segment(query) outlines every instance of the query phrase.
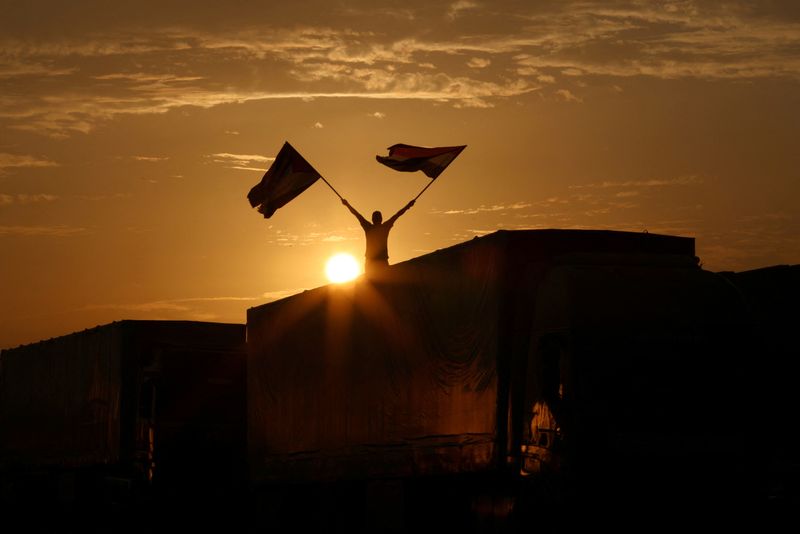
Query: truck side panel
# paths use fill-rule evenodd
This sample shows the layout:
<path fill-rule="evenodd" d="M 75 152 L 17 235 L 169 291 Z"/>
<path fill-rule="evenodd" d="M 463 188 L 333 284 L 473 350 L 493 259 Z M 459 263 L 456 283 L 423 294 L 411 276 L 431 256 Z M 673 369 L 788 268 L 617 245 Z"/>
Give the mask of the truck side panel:
<path fill-rule="evenodd" d="M 57 464 L 74 466 L 115 462 L 119 459 L 120 447 L 121 352 L 120 347 L 121 328 L 115 327 L 98 328 L 9 350 L 3 351 L 0 391 L 0 457 L 7 466 Z"/>
<path fill-rule="evenodd" d="M 747 361 L 752 358 L 753 332 L 742 299 L 721 276 L 694 268 L 643 266 L 608 266 L 566 265 L 554 268 L 541 287 L 529 376 L 523 472 L 531 474 L 544 470 L 561 470 L 574 482 L 627 492 L 634 487 L 651 496 L 655 490 L 688 499 L 692 492 L 703 492 L 707 500 L 727 492 L 741 493 L 746 474 L 746 425 L 754 415 L 749 410 L 753 400 L 744 378 Z"/>
<path fill-rule="evenodd" d="M 401 279 L 392 283 L 374 284 L 361 280 L 348 285 L 323 287 L 248 311 L 248 397 L 251 468 L 254 481 L 422 474 L 444 474 L 487 469 L 495 459 L 498 403 L 497 385 L 499 282 L 497 262 L 494 256 L 467 249 L 454 260 L 463 264 L 454 277 L 451 263 L 403 265 Z"/>

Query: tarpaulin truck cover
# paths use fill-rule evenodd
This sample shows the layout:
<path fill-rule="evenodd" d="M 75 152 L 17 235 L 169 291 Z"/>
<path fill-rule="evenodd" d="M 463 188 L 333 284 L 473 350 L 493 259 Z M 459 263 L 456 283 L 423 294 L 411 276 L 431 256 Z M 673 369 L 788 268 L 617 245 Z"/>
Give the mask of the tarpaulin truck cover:
<path fill-rule="evenodd" d="M 744 371 L 752 353 L 752 326 L 740 296 L 722 276 L 701 269 L 669 263 L 627 264 L 620 260 L 584 262 L 573 260 L 555 263 L 539 286 L 531 331 L 532 344 L 526 372 L 523 471 L 532 473 L 555 466 L 547 465 L 568 447 L 570 468 L 585 478 L 608 479 L 597 474 L 620 476 L 623 471 L 663 483 L 668 470 L 671 478 L 720 469 L 734 477 L 745 454 L 743 423 L 753 400 L 745 400 Z"/>
<path fill-rule="evenodd" d="M 591 267 L 553 280 L 549 275 L 557 264 L 605 263 L 612 266 L 639 266 L 631 291 L 639 291 L 667 279 L 669 283 L 653 293 L 662 299 L 651 304 L 640 299 L 638 308 L 662 306 L 650 315 L 661 319 L 682 311 L 681 293 L 665 298 L 682 278 L 663 274 L 675 269 L 700 274 L 693 239 L 642 233 L 599 231 L 543 230 L 539 231 L 502 231 L 392 266 L 388 279 L 373 283 L 363 279 L 347 284 L 325 286 L 248 310 L 248 433 L 251 476 L 254 481 L 301 480 L 479 472 L 495 469 L 531 440 L 522 430 L 531 420 L 529 405 L 537 400 L 525 395 L 527 367 L 534 337 L 537 300 L 543 281 L 548 278 L 547 306 L 572 305 L 554 296 L 572 288 L 580 293 L 571 303 L 582 309 L 561 311 L 552 328 L 563 328 L 567 322 L 585 326 L 613 308 L 614 291 L 626 291 L 624 271 L 618 271 L 608 307 L 593 301 L 584 288 L 610 280 Z M 595 322 L 608 330 L 614 326 L 610 316 Z M 638 312 L 630 308 L 622 315 L 629 319 Z M 693 280 L 694 289 L 704 284 Z"/>
<path fill-rule="evenodd" d="M 222 354 L 242 353 L 244 342 L 244 325 L 187 321 L 125 320 L 2 351 L 0 355 L 0 467 L 11 469 L 40 466 L 70 467 L 111 464 L 131 461 L 136 445 L 137 420 L 144 368 L 159 361 L 159 355 L 186 355 L 186 358 L 171 358 L 184 368 L 176 370 L 175 384 L 195 368 L 205 352 L 217 350 Z M 186 422 L 193 414 L 172 411 Z M 195 404 L 187 404 L 188 399 L 183 399 L 184 412 L 189 412 Z"/>

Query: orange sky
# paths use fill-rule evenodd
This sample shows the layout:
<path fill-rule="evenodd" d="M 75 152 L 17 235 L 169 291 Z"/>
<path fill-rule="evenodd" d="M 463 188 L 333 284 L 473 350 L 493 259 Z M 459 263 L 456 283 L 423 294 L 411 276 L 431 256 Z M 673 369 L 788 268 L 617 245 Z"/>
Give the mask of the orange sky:
<path fill-rule="evenodd" d="M 498 229 L 557 228 L 616 229 L 693 236 L 705 269 L 739 270 L 800 261 L 800 149 L 800 4 L 793 1 L 528 2 L 459 0 L 451 2 L 175 2 L 132 3 L 32 1 L 4 5 L 0 34 L 0 349 L 123 319 L 185 319 L 244 323 L 246 308 L 325 283 L 324 260 L 337 251 L 363 256 L 363 230 L 322 181 L 265 221 L 245 198 L 287 140 L 361 212 L 395 213 L 428 182 L 424 174 L 394 172 L 374 160 L 394 143 L 469 146 L 396 225 L 390 237 L 390 262 L 397 262 Z"/>

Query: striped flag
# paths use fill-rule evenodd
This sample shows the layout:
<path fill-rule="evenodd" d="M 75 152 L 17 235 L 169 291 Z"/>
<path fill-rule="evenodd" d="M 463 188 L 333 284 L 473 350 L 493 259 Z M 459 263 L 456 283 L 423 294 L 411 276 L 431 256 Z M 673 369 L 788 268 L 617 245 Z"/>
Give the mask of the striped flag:
<path fill-rule="evenodd" d="M 263 214 L 265 218 L 270 218 L 276 210 L 288 203 L 317 181 L 322 176 L 286 141 L 276 158 L 264 175 L 261 181 L 252 188 L 247 196 L 252 207 L 257 207 L 259 212 Z"/>
<path fill-rule="evenodd" d="M 389 152 L 388 157 L 376 156 L 377 161 L 397 171 L 410 172 L 421 170 L 431 179 L 437 178 L 445 169 L 461 152 L 467 146 L 434 147 L 430 148 L 413 146 L 404 144 L 396 144 L 388 148 Z"/>

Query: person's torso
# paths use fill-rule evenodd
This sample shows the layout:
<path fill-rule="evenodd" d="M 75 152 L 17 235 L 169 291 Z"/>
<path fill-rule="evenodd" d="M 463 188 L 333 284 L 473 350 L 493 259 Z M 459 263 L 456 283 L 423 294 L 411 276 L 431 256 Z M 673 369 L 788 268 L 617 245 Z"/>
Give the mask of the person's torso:
<path fill-rule="evenodd" d="M 388 259 L 388 235 L 392 225 L 384 223 L 377 225 L 373 224 L 370 228 L 365 228 L 366 240 L 366 251 L 365 256 L 367 260 L 383 260 Z"/>

